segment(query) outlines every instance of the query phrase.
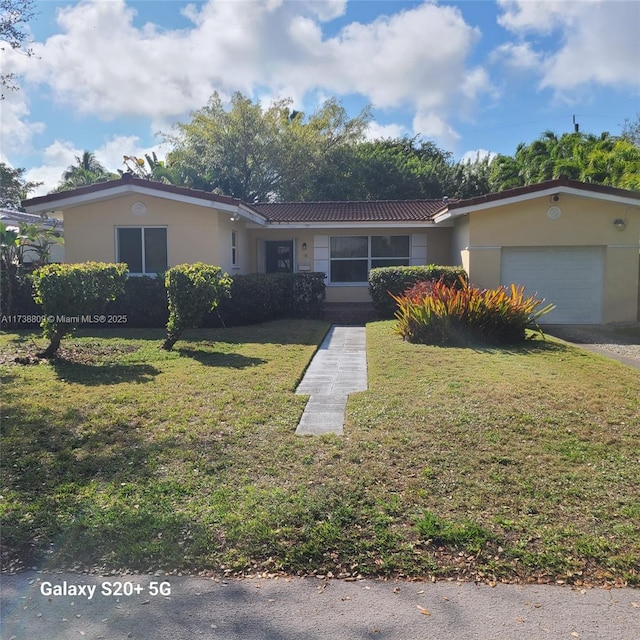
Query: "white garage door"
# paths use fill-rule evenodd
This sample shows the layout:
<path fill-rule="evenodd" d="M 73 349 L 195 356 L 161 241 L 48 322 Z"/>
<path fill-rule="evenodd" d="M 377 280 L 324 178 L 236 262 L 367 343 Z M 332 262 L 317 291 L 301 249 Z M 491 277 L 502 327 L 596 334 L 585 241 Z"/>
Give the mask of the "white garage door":
<path fill-rule="evenodd" d="M 555 309 L 541 318 L 543 324 L 590 324 L 602 322 L 603 272 L 604 257 L 602 248 L 597 247 L 528 247 L 524 248 L 502 248 L 501 281 L 506 285 L 513 283 L 525 285 L 527 294 L 535 294 L 556 305 Z"/>

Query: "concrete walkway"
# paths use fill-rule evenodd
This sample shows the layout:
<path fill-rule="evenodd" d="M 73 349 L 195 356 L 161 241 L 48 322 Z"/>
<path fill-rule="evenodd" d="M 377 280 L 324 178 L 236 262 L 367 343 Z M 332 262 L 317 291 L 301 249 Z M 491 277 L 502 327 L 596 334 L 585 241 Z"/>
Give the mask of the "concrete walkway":
<path fill-rule="evenodd" d="M 309 400 L 296 431 L 299 435 L 343 434 L 346 405 L 349 393 L 367 390 L 366 336 L 364 326 L 347 326 L 333 325 L 319 348 L 296 391 L 297 394 L 310 396 Z"/>

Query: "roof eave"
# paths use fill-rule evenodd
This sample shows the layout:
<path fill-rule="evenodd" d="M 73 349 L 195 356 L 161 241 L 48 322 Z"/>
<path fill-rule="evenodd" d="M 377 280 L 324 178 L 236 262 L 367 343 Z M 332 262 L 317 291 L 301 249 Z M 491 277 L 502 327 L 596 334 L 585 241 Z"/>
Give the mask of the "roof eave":
<path fill-rule="evenodd" d="M 446 209 L 434 216 L 434 223 L 440 224 L 446 221 L 452 221 L 459 217 L 475 212 L 504 206 L 526 201 L 563 194 L 572 195 L 593 199 L 604 200 L 635 206 L 640 206 L 640 194 L 636 197 L 632 195 L 627 196 L 565 185 L 548 186 L 544 189 L 517 194 L 501 198 L 490 199 L 485 202 L 477 202 L 470 204 Z"/>
<path fill-rule="evenodd" d="M 268 221 L 266 225 L 260 225 L 273 228 L 288 229 L 356 229 L 365 227 L 370 228 L 384 228 L 431 227 L 435 226 L 432 220 L 408 220 L 404 221 L 392 220 L 388 221 L 372 220 L 361 220 L 357 221 Z"/>
<path fill-rule="evenodd" d="M 85 204 L 110 200 L 128 194 L 137 194 L 143 196 L 149 196 L 227 212 L 232 215 L 253 223 L 263 226 L 268 222 L 263 215 L 241 201 L 232 204 L 215 199 L 198 196 L 196 192 L 192 195 L 163 190 L 149 186 L 129 182 L 110 186 L 99 190 L 76 193 L 72 195 L 53 198 L 46 197 L 25 200 L 23 204 L 28 213 L 38 214 L 64 210 L 81 206 Z"/>

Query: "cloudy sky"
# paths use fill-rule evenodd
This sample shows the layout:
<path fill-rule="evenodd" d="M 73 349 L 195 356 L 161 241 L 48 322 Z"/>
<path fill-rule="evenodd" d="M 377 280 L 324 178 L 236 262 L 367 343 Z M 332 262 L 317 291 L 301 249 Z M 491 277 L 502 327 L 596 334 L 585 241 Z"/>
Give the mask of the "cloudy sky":
<path fill-rule="evenodd" d="M 633 119 L 640 110 L 640 3 L 635 0 L 486 0 L 443 2 L 348 0 L 215 0 L 184 2 L 180 0 L 44 0 L 36 2 L 37 15 L 30 24 L 34 56 L 29 58 L 9 50 L 2 51 L 1 69 L 21 74 L 21 91 L 8 93 L 0 105 L 0 161 L 28 169 L 27 178 L 45 183 L 38 193 L 45 193 L 58 183 L 62 172 L 84 150 L 91 150 L 110 171 L 122 167 L 122 155 L 140 155 L 153 149 L 164 156 L 161 132 L 170 132 L 172 123 L 187 120 L 190 111 L 203 107 L 214 90 L 227 97 L 237 90 L 265 104 L 276 98 L 291 97 L 297 108 L 309 112 L 329 97 L 338 97 L 352 116 L 370 104 L 376 119 L 369 132 L 370 138 L 419 134 L 461 158 L 479 151 L 513 154 L 518 143 L 532 141 L 548 128 L 559 134 L 572 130 L 574 115 L 583 132 L 619 134 L 626 118 Z"/>

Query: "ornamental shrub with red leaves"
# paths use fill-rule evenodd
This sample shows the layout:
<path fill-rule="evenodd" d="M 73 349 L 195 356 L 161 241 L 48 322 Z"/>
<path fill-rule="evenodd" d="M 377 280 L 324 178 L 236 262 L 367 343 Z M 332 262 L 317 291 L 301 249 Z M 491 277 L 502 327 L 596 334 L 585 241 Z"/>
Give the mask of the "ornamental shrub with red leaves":
<path fill-rule="evenodd" d="M 395 316 L 398 322 L 394 330 L 409 342 L 440 345 L 497 344 L 510 344 L 526 340 L 526 328 L 541 331 L 536 321 L 555 307 L 550 304 L 543 306 L 545 300 L 526 295 L 524 286 L 513 284 L 492 289 L 481 289 L 472 286 L 462 279 L 455 287 L 443 282 L 421 282 L 408 289 L 402 296 L 393 296 L 398 306 Z"/>

